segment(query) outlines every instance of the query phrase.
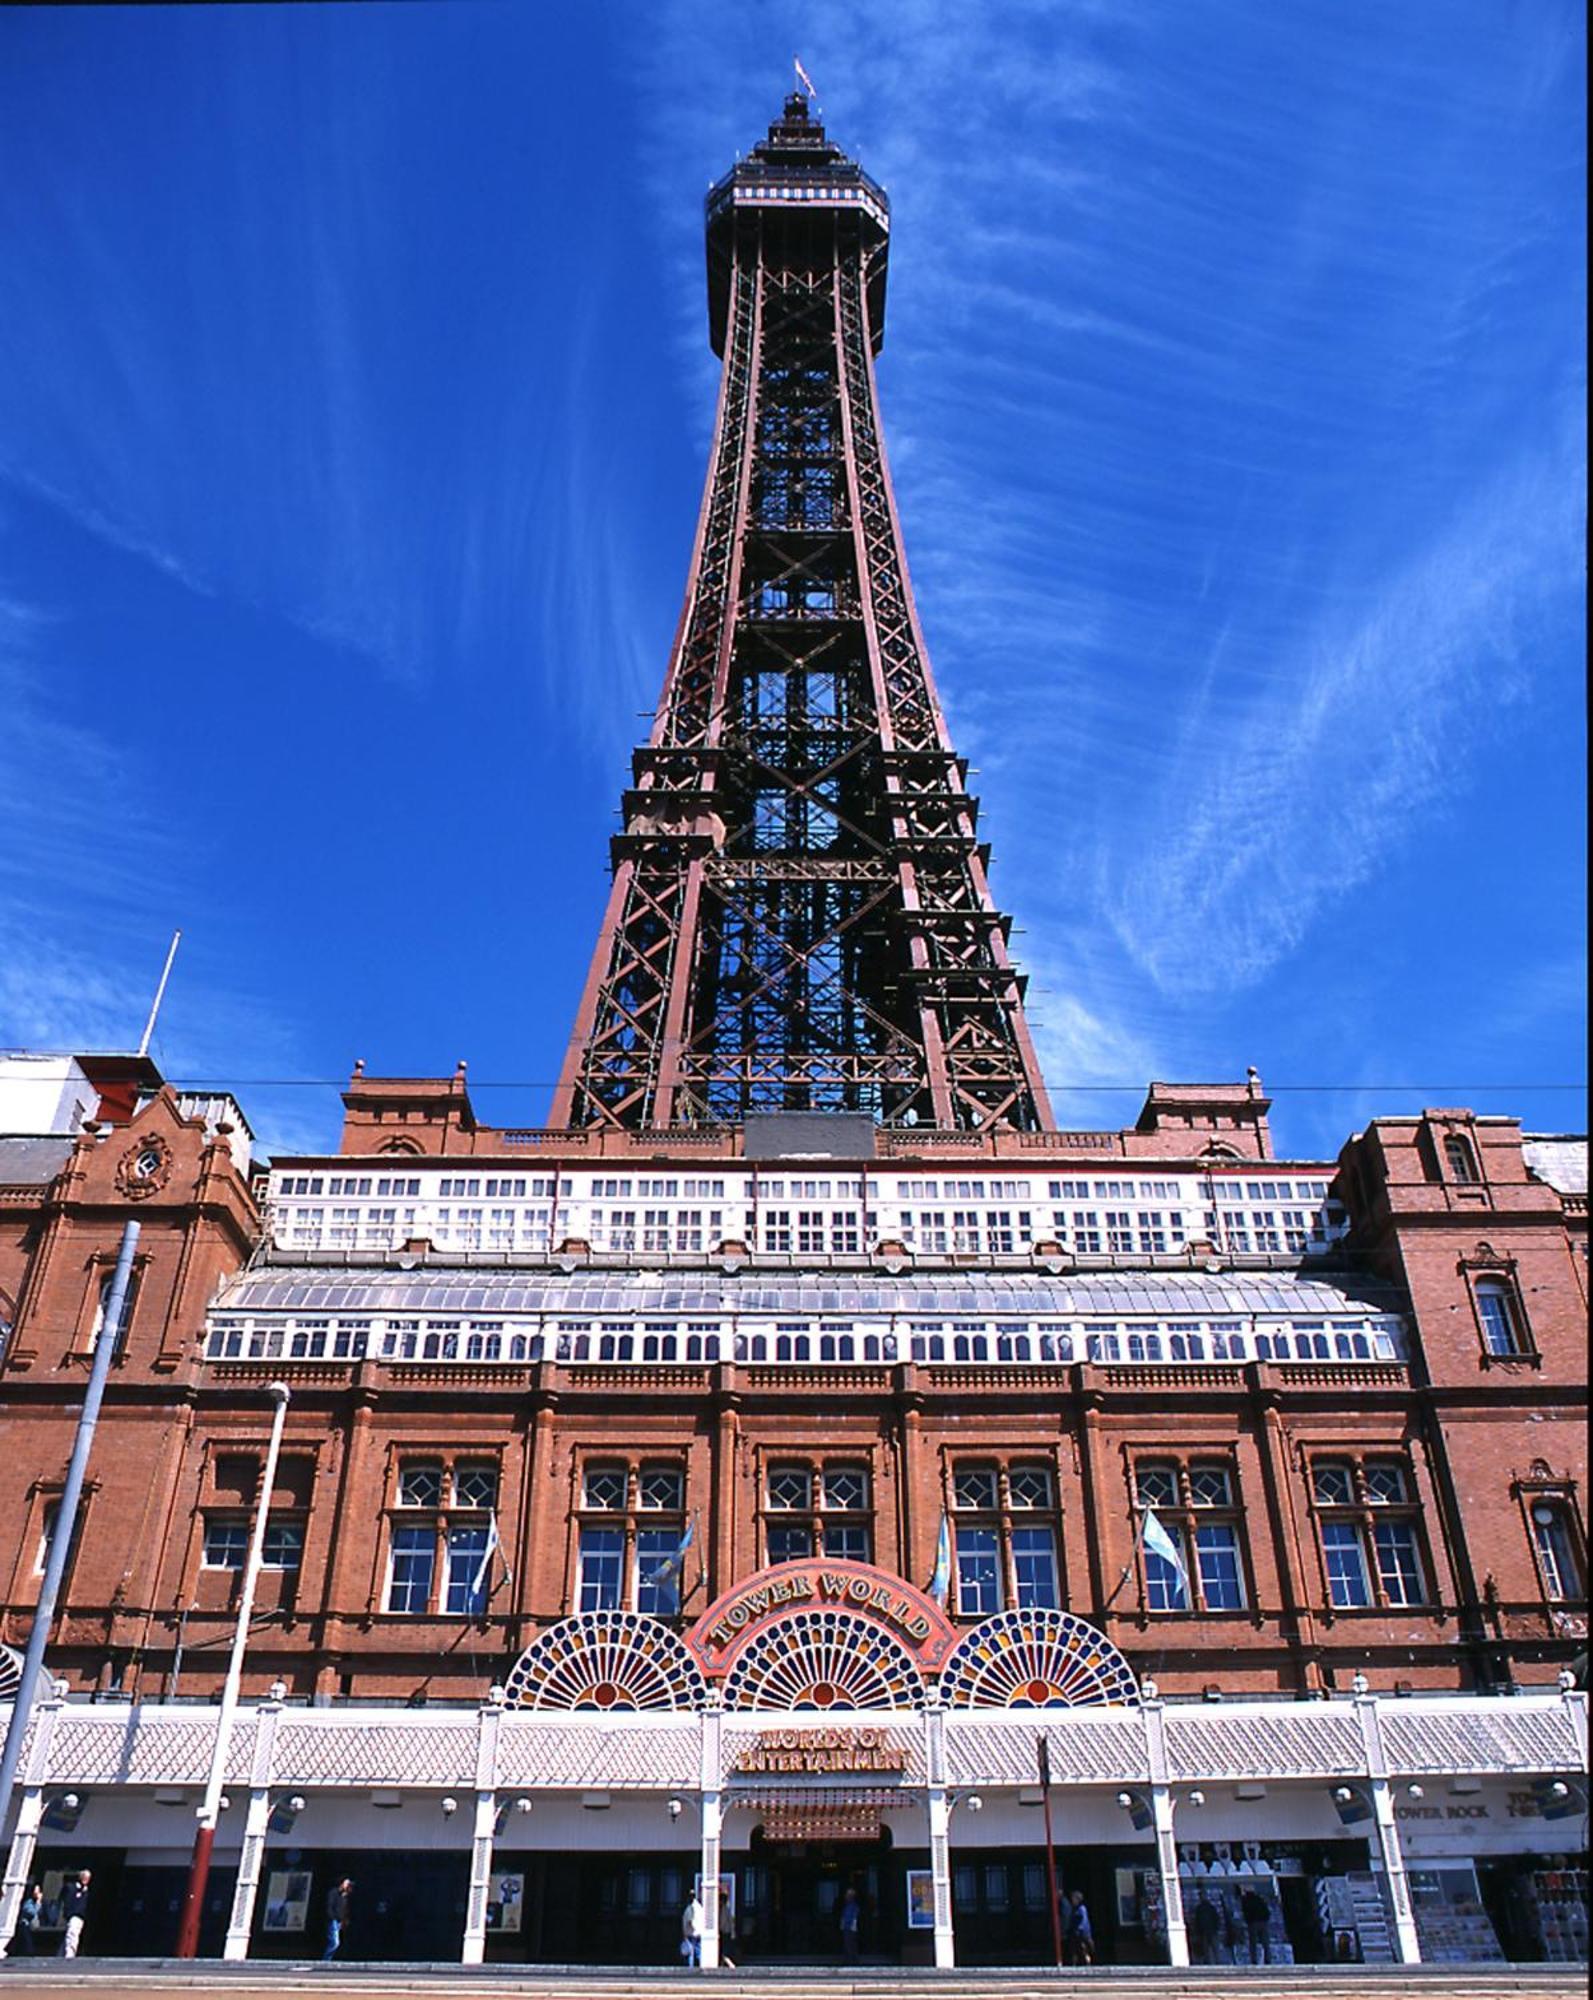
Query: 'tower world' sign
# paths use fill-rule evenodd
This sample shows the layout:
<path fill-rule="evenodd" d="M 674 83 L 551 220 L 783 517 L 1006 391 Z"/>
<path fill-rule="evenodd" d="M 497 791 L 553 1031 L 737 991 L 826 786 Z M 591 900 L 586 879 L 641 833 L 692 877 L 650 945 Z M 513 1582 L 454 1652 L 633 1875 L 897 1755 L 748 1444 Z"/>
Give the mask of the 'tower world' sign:
<path fill-rule="evenodd" d="M 795 1611 L 828 1608 L 884 1626 L 930 1672 L 938 1669 L 956 1642 L 957 1633 L 935 1601 L 905 1582 L 867 1564 L 813 1560 L 785 1563 L 762 1572 L 717 1599 L 684 1637 L 706 1673 L 720 1675 L 748 1638 Z"/>

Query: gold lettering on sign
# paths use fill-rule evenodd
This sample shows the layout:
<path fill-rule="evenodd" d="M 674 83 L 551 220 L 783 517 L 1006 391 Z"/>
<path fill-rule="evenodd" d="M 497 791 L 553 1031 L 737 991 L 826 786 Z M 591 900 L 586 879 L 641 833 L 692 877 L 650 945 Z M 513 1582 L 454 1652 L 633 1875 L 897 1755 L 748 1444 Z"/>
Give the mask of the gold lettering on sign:
<path fill-rule="evenodd" d="M 750 1623 L 767 1611 L 813 1596 L 813 1584 L 808 1576 L 799 1572 L 787 1577 L 777 1577 L 737 1598 L 708 1633 L 709 1641 L 717 1647 L 726 1646 Z"/>
<path fill-rule="evenodd" d="M 885 1730 L 877 1728 L 832 1728 L 819 1730 L 784 1729 L 760 1732 L 754 1745 L 738 1751 L 733 1768 L 740 1775 L 765 1775 L 775 1773 L 823 1774 L 846 1773 L 903 1773 L 906 1768 L 906 1752 L 889 1744 Z"/>
<path fill-rule="evenodd" d="M 829 1570 L 810 1572 L 793 1566 L 790 1574 L 770 1576 L 734 1599 L 707 1632 L 707 1642 L 719 1650 L 731 1644 L 748 1626 L 791 1603 L 818 1597 L 825 1602 L 845 1605 L 872 1616 L 900 1631 L 913 1646 L 921 1646 L 932 1637 L 932 1623 L 908 1597 L 868 1578 Z"/>

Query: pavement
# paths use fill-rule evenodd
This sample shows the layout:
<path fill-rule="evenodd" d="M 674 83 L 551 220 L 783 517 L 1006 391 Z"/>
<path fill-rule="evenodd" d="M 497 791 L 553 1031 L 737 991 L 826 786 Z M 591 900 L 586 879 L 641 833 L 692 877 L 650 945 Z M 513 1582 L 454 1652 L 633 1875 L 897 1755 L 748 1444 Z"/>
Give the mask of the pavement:
<path fill-rule="evenodd" d="M 961 1968 L 939 1971 L 882 1967 L 772 1966 L 697 1973 L 675 1966 L 594 1968 L 504 1965 L 219 1962 L 78 1959 L 0 1961 L 0 1993 L 24 2000 L 61 2000 L 69 1992 L 94 2000 L 200 1991 L 225 1994 L 225 2000 L 281 2000 L 284 1995 L 334 1991 L 395 1998 L 429 1991 L 459 2000 L 647 2000 L 662 1983 L 711 1986 L 719 2000 L 980 2000 L 1057 2000 L 1063 1989 L 1086 1990 L 1091 2000 L 1303 2000 L 1507 2000 L 1581 2000 L 1588 1990 L 1586 1966 L 1320 1966 L 1236 1968 L 1097 1967 L 1056 1972 L 1031 1968 Z"/>

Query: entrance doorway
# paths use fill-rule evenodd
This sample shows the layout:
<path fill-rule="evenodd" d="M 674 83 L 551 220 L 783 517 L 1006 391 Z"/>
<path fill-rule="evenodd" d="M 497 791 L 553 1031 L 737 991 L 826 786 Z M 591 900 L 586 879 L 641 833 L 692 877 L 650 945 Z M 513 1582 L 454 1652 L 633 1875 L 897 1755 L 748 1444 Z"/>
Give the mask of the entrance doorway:
<path fill-rule="evenodd" d="M 766 1840 L 760 1827 L 753 1832 L 749 1861 L 730 1870 L 736 1877 L 733 1935 L 723 1937 L 724 1947 L 738 1963 L 775 1961 L 837 1963 L 845 1957 L 841 1917 L 849 1889 L 855 1891 L 858 1913 L 858 1958 L 891 1964 L 901 1959 L 905 1906 L 904 1860 L 892 1854 L 888 1829 L 873 1841 L 782 1842 Z"/>

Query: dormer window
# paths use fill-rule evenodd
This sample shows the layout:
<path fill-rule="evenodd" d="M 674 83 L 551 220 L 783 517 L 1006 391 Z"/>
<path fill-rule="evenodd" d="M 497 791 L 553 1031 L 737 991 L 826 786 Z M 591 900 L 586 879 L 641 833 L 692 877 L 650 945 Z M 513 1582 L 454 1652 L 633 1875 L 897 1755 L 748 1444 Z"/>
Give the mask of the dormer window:
<path fill-rule="evenodd" d="M 1443 1150 L 1446 1174 L 1450 1181 L 1462 1184 L 1476 1184 L 1480 1179 L 1475 1154 L 1468 1139 L 1458 1134 L 1451 1134 L 1444 1139 Z"/>

